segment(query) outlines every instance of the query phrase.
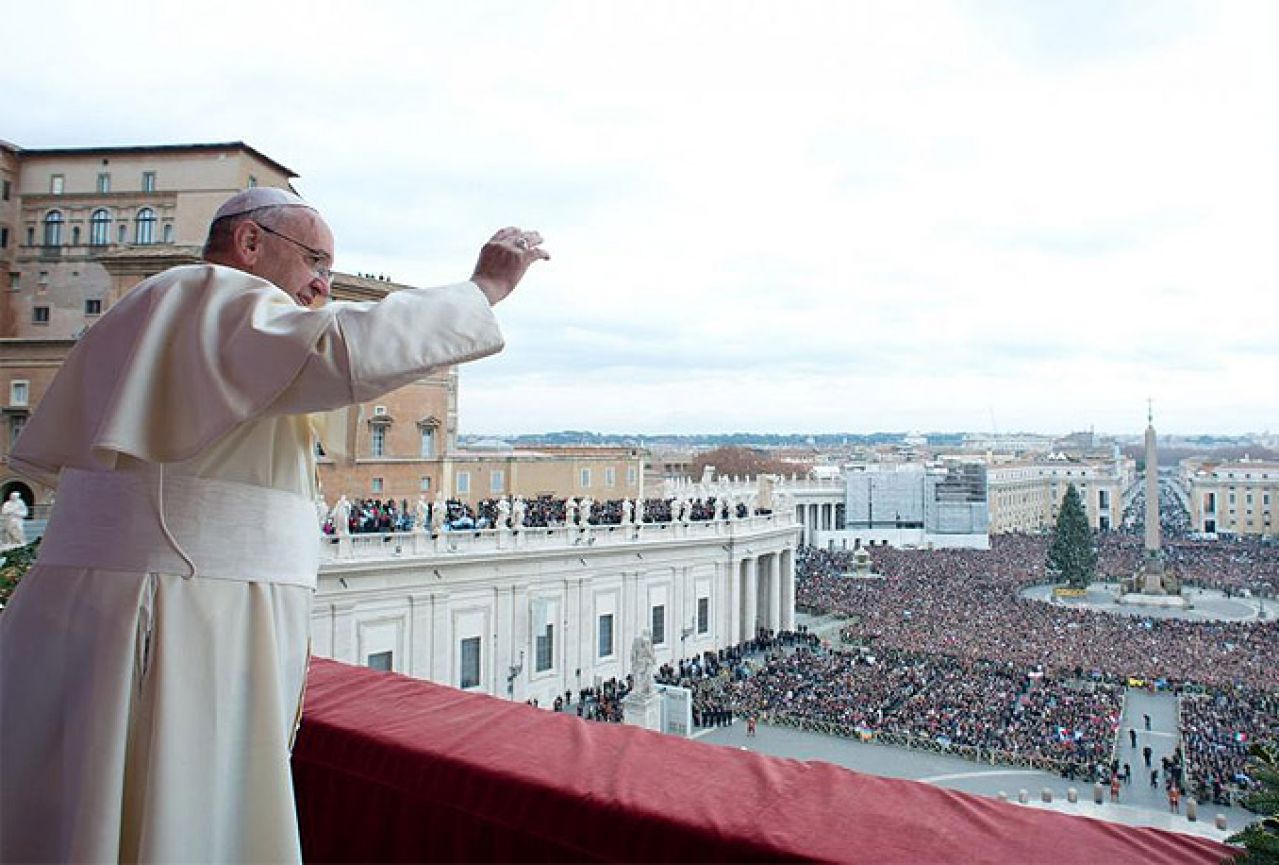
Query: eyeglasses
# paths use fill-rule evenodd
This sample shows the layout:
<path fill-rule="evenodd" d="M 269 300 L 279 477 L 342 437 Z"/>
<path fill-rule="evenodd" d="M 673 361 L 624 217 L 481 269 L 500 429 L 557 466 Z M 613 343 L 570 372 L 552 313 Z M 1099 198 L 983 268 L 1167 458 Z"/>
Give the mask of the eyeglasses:
<path fill-rule="evenodd" d="M 267 226 L 255 220 L 255 224 L 265 232 L 285 240 L 302 250 L 312 259 L 311 264 L 312 269 L 316 276 L 323 280 L 330 285 L 332 281 L 332 271 L 323 262 L 329 258 L 327 253 L 309 246 L 289 236 Z"/>

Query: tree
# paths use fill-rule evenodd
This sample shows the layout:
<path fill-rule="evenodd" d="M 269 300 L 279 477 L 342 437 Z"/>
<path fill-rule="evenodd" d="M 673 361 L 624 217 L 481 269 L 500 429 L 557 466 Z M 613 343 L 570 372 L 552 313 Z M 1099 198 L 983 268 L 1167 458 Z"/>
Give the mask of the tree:
<path fill-rule="evenodd" d="M 1092 542 L 1091 533 L 1081 497 L 1072 483 L 1067 489 L 1058 514 L 1057 523 L 1049 549 L 1047 565 L 1049 573 L 1072 588 L 1084 589 L 1095 576 L 1097 557 Z"/>
<path fill-rule="evenodd" d="M 1249 854 L 1241 863 L 1262 863 L 1272 865 L 1279 862 L 1279 787 L 1279 747 L 1274 744 L 1258 743 L 1250 748 L 1252 776 L 1259 782 L 1259 789 L 1245 798 L 1244 805 L 1262 815 L 1262 819 L 1251 824 L 1242 831 L 1229 838 L 1230 842 L 1244 844 Z"/>
<path fill-rule="evenodd" d="M 692 476 L 696 479 L 701 477 L 704 465 L 714 466 L 719 476 L 755 477 L 761 474 L 776 474 L 786 476 L 793 474 L 805 474 L 809 467 L 783 461 L 769 456 L 766 452 L 745 447 L 725 446 L 701 453 L 694 460 L 692 466 Z"/>

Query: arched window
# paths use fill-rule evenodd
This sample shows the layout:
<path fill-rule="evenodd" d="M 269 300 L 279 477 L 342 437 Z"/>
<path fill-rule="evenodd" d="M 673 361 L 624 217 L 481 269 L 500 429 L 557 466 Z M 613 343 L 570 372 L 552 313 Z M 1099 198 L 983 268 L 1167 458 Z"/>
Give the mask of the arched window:
<path fill-rule="evenodd" d="M 64 218 L 60 211 L 54 210 L 48 213 L 44 219 L 43 245 L 47 247 L 56 247 L 62 245 L 62 230 L 64 222 Z"/>
<path fill-rule="evenodd" d="M 90 223 L 90 244 L 96 246 L 107 245 L 110 241 L 110 226 L 111 220 L 110 213 L 103 207 L 92 212 Z"/>
<path fill-rule="evenodd" d="M 141 245 L 147 245 L 155 242 L 156 214 L 151 208 L 142 208 L 137 214 L 135 222 L 135 243 Z"/>

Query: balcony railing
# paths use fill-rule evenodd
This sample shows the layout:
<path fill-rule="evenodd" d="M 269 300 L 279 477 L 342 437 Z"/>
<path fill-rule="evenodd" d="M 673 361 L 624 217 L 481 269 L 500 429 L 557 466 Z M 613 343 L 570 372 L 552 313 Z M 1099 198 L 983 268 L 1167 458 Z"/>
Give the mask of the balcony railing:
<path fill-rule="evenodd" d="M 790 528 L 796 525 L 791 515 L 773 514 L 748 517 L 743 519 L 591 526 L 523 527 L 518 532 L 507 529 L 465 529 L 441 532 L 433 536 L 426 531 L 351 534 L 344 536 L 324 536 L 321 541 L 321 562 L 328 562 L 456 555 L 597 547 L 620 547 L 687 540 L 731 539 L 777 528 Z"/>

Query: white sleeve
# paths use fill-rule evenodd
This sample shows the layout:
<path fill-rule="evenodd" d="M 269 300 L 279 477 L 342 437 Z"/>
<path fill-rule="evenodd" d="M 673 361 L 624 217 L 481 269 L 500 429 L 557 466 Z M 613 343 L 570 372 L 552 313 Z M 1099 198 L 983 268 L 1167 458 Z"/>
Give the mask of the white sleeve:
<path fill-rule="evenodd" d="M 399 290 L 380 301 L 359 303 L 334 302 L 324 309 L 332 321 L 291 383 L 278 395 L 268 410 L 272 414 L 292 414 L 325 411 L 371 399 L 421 378 L 434 368 L 468 361 L 495 353 L 503 347 L 502 336 L 489 302 L 474 283 L 466 282 L 440 288 Z"/>

